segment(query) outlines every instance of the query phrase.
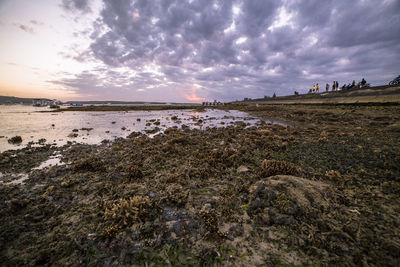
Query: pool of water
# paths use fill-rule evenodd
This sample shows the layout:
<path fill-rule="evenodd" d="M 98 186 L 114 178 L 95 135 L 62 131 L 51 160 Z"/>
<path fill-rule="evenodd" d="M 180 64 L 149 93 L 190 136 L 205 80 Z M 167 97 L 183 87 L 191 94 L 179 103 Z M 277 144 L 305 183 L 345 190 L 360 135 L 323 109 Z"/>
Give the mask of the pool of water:
<path fill-rule="evenodd" d="M 11 149 L 18 149 L 23 147 L 30 143 L 37 143 L 41 139 L 46 139 L 45 143 L 50 143 L 60 146 L 66 144 L 68 141 L 73 142 L 93 144 L 97 144 L 106 139 L 111 140 L 120 137 L 125 137 L 134 131 L 145 133 L 151 136 L 157 134 L 170 127 L 186 125 L 190 128 L 205 129 L 208 127 L 224 127 L 234 124 L 239 121 L 244 121 L 250 125 L 254 125 L 260 122 L 259 118 L 250 117 L 247 113 L 233 110 L 227 111 L 212 109 L 207 109 L 203 112 L 199 112 L 194 110 L 171 110 L 153 111 L 89 112 L 37 112 L 48 110 L 48 108 L 42 107 L 36 107 L 21 105 L 0 105 L 0 152 Z M 8 143 L 8 139 L 18 135 L 22 137 L 22 143 L 18 144 L 12 144 Z"/>

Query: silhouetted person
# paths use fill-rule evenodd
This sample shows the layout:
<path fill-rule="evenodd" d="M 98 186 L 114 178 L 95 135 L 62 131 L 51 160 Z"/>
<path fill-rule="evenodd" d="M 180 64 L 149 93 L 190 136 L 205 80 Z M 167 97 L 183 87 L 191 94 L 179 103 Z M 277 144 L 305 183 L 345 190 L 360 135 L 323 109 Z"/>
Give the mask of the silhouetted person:
<path fill-rule="evenodd" d="M 326 87 L 326 92 L 330 91 L 329 90 L 329 84 L 327 82 Z"/>
<path fill-rule="evenodd" d="M 361 86 L 364 87 L 366 83 L 366 80 L 363 78 L 362 77 Z"/>
<path fill-rule="evenodd" d="M 337 90 L 339 89 L 339 85 L 337 80 L 335 83 L 336 87 L 336 91 Z"/>

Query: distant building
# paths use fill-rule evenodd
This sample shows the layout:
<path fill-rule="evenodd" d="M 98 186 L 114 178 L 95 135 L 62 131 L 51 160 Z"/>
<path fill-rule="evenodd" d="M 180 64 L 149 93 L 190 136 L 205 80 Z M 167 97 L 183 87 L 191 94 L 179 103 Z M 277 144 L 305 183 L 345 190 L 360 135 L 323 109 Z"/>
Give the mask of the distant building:
<path fill-rule="evenodd" d="M 49 103 L 50 102 L 46 99 L 33 99 L 32 102 L 32 106 L 41 107 L 47 106 Z"/>
<path fill-rule="evenodd" d="M 225 103 L 214 100 L 214 102 L 202 102 L 202 106 L 220 106 L 225 105 Z"/>
<path fill-rule="evenodd" d="M 53 105 L 59 105 L 61 102 L 59 100 L 55 99 L 49 100 L 51 99 L 33 99 L 32 102 L 32 106 L 41 107 L 43 107 Z"/>

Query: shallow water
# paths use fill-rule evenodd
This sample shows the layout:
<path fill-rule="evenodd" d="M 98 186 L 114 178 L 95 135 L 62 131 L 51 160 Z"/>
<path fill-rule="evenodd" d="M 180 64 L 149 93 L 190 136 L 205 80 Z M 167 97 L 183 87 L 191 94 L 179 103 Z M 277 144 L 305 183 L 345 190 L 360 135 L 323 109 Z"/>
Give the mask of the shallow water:
<path fill-rule="evenodd" d="M 9 174 L 7 175 L 13 177 L 14 180 L 7 182 L 0 181 L 0 183 L 3 183 L 5 185 L 18 185 L 24 183 L 28 178 L 29 180 L 29 175 L 27 174 L 22 173 L 20 174 Z M 3 178 L 4 174 L 0 173 L 0 178 Z"/>
<path fill-rule="evenodd" d="M 42 162 L 39 166 L 32 169 L 33 170 L 40 170 L 45 168 L 50 167 L 57 165 L 65 165 L 65 163 L 60 159 L 62 159 L 62 155 L 61 154 L 57 154 L 49 157 L 46 161 Z"/>
<path fill-rule="evenodd" d="M 50 110 L 46 107 L 35 107 L 23 105 L 0 105 L 0 152 L 11 149 L 18 149 L 26 146 L 29 142 L 33 142 L 37 143 L 42 138 L 46 139 L 46 143 L 50 143 L 59 146 L 66 144 L 68 141 L 82 143 L 97 144 L 106 139 L 112 140 L 118 137 L 125 137 L 134 131 L 146 133 L 146 131 L 150 131 L 156 127 L 160 128 L 159 132 L 148 134 L 153 136 L 169 127 L 177 126 L 180 127 L 184 124 L 190 128 L 204 129 L 207 127 L 225 127 L 239 121 L 244 121 L 252 126 L 260 121 L 260 119 L 251 117 L 246 113 L 238 111 L 226 111 L 214 109 L 207 109 L 203 112 L 199 112 L 194 110 L 167 110 L 157 111 L 83 112 L 51 112 L 45 113 L 37 111 Z M 20 135 L 23 141 L 20 145 L 9 144 L 7 140 L 15 135 Z M 158 126 L 153 123 L 157 121 L 161 122 Z M 178 119 L 176 121 L 172 119 L 175 115 Z M 85 130 L 82 128 L 94 128 L 90 130 Z M 202 119 L 202 123 L 197 122 Z M 78 135 L 73 138 L 73 134 Z"/>

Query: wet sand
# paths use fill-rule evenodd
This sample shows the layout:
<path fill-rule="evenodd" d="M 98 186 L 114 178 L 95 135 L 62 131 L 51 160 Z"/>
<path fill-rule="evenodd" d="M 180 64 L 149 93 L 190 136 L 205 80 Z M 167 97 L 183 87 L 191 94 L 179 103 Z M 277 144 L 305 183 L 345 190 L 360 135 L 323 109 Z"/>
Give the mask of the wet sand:
<path fill-rule="evenodd" d="M 6 265 L 208 265 L 342 265 L 357 266 L 362 265 L 399 266 L 400 244 L 400 106 L 365 106 L 271 105 L 265 106 L 247 105 L 235 107 L 261 118 L 290 122 L 290 127 L 265 123 L 248 128 L 245 121 L 223 128 L 210 128 L 206 130 L 183 128 L 171 128 L 152 138 L 140 133 L 133 133 L 127 137 L 97 145 L 71 144 L 59 148 L 47 145 L 0 153 L 0 173 L 30 173 L 29 178 L 21 184 L 9 183 L 20 178 L 0 177 L 6 183 L 0 184 L 0 262 Z M 31 170 L 50 157 L 50 155 L 64 163 Z"/>

